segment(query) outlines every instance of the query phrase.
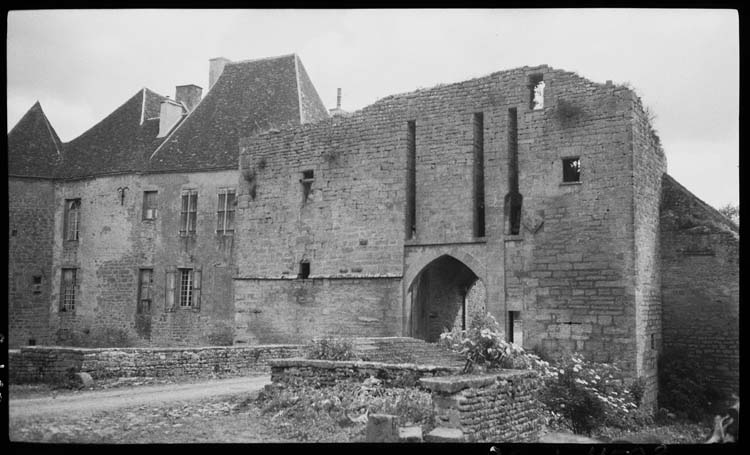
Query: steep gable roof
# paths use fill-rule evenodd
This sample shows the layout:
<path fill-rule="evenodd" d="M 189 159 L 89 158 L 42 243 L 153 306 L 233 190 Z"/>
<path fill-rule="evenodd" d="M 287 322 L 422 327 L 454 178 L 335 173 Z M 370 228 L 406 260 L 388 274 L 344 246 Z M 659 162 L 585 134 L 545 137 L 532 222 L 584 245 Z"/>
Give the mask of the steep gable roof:
<path fill-rule="evenodd" d="M 8 134 L 8 174 L 14 176 L 41 177 L 52 177 L 56 166 L 61 158 L 62 144 L 57 134 L 45 115 L 38 100 L 24 115 Z"/>
<path fill-rule="evenodd" d="M 125 172 L 142 171 L 146 169 L 148 156 L 155 146 L 155 142 L 159 129 L 159 115 L 160 105 L 164 97 L 144 87 L 108 116 L 78 137 L 65 144 L 62 163 L 56 176 L 62 178 L 76 178 Z"/>
<path fill-rule="evenodd" d="M 328 114 L 296 55 L 292 54 L 278 57 L 227 63 L 221 75 L 205 97 L 186 118 L 153 153 L 150 164 L 150 171 L 187 171 L 234 168 L 238 166 L 239 149 L 238 142 L 241 137 L 249 136 L 258 131 L 325 118 Z"/>

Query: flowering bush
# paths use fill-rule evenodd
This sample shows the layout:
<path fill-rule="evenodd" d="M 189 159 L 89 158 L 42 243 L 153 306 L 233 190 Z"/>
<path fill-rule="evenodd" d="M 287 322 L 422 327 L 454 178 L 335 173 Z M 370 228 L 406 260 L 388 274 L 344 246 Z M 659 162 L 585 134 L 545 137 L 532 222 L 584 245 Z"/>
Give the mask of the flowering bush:
<path fill-rule="evenodd" d="M 356 357 L 352 343 L 344 339 L 328 337 L 318 339 L 314 339 L 307 345 L 306 356 L 308 359 L 331 360 L 337 361 L 346 360 L 354 360 Z"/>
<path fill-rule="evenodd" d="M 639 411 L 633 398 L 639 391 L 631 392 L 632 384 L 629 388 L 622 379 L 622 371 L 615 364 L 587 362 L 581 354 L 576 353 L 563 359 L 558 366 L 557 374 L 548 380 L 541 398 L 557 421 L 577 433 L 589 434 L 594 430 L 603 425 L 621 428 L 639 427 L 650 422 L 648 415 Z M 635 388 L 639 387 L 640 382 L 635 381 Z"/>
<path fill-rule="evenodd" d="M 490 313 L 476 315 L 472 320 L 468 330 L 455 329 L 442 333 L 439 341 L 440 345 L 465 356 L 466 362 L 463 373 L 506 368 L 511 369 L 537 369 L 543 376 L 553 374 L 548 363 L 543 361 L 537 356 L 527 352 L 519 346 L 505 340 L 500 325 Z"/>

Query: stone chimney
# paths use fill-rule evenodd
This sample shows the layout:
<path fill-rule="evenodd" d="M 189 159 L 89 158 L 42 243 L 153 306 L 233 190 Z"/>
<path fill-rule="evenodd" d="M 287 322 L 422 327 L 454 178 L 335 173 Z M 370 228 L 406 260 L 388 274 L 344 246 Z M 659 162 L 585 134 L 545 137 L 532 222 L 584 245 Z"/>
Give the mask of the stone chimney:
<path fill-rule="evenodd" d="M 226 58 L 222 57 L 218 57 L 210 59 L 209 74 L 209 90 L 211 89 L 222 73 L 225 65 L 231 61 Z"/>
<path fill-rule="evenodd" d="M 196 105 L 200 102 L 202 93 L 202 87 L 192 84 L 177 86 L 176 89 L 175 100 L 179 103 L 184 103 L 187 108 L 188 112 L 192 111 Z"/>
<path fill-rule="evenodd" d="M 339 116 L 346 115 L 349 113 L 341 109 L 342 88 L 338 88 L 337 91 L 337 103 L 336 108 L 330 109 L 329 112 L 331 116 Z"/>
<path fill-rule="evenodd" d="M 159 121 L 159 131 L 157 138 L 165 137 L 181 118 L 184 112 L 182 105 L 167 98 L 161 101 Z"/>

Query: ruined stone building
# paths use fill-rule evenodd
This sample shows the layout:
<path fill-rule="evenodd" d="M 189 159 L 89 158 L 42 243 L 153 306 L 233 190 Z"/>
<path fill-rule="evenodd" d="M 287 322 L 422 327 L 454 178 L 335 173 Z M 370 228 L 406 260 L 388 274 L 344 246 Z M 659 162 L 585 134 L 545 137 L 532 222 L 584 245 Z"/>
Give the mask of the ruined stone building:
<path fill-rule="evenodd" d="M 472 80 L 385 98 L 357 112 L 328 114 L 297 55 L 242 62 L 212 59 L 210 89 L 202 100 L 200 86 L 179 86 L 174 101 L 144 88 L 96 126 L 70 142 L 62 143 L 37 103 L 9 133 L 9 313 L 11 345 L 42 344 L 117 345 L 186 345 L 303 342 L 316 335 L 411 336 L 434 342 L 445 328 L 466 326 L 476 312 L 490 311 L 504 326 L 509 339 L 549 355 L 576 350 L 597 361 L 624 360 L 629 374 L 647 379 L 647 401 L 654 398 L 658 353 L 677 348 L 704 361 L 707 373 L 729 389 L 738 387 L 739 364 L 738 227 L 666 175 L 666 158 L 638 97 L 627 87 L 594 83 L 571 73 L 544 66 L 516 68 Z"/>

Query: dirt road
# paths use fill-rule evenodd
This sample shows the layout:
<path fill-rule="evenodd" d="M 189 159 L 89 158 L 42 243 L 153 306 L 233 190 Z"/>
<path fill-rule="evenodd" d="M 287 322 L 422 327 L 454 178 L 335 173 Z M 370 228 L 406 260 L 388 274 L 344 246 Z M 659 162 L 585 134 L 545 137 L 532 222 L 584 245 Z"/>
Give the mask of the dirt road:
<path fill-rule="evenodd" d="M 142 406 L 159 406 L 175 402 L 189 402 L 258 391 L 265 385 L 270 383 L 270 376 L 244 377 L 207 381 L 198 383 L 161 385 L 101 391 L 95 391 L 72 394 L 59 395 L 55 398 L 50 397 L 14 399 L 11 394 L 9 402 L 9 412 L 10 420 L 34 417 L 44 417 L 64 414 L 69 415 L 81 415 L 123 408 Z"/>

